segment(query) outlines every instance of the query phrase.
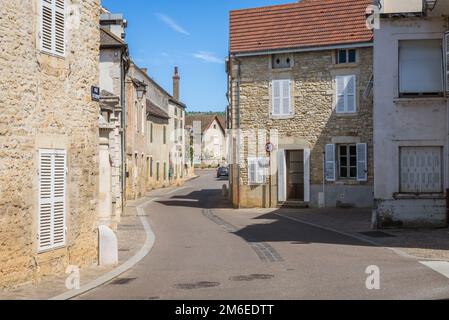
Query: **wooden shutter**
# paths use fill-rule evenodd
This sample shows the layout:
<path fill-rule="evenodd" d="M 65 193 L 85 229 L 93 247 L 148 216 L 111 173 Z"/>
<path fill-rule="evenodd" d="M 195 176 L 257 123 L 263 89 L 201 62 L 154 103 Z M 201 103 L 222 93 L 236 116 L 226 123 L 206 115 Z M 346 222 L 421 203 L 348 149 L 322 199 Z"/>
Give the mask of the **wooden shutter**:
<path fill-rule="evenodd" d="M 346 110 L 348 113 L 352 113 L 356 112 L 356 75 L 346 76 L 346 88 L 345 92 L 346 94 Z"/>
<path fill-rule="evenodd" d="M 345 77 L 343 76 L 337 76 L 336 79 L 336 100 L 337 98 L 336 105 L 336 112 L 339 113 L 344 113 L 346 109 L 345 96 Z"/>
<path fill-rule="evenodd" d="M 56 54 L 63 55 L 65 54 L 65 28 L 66 24 L 65 19 L 65 0 L 55 0 L 54 8 L 55 6 L 55 13 L 54 24 L 55 22 L 54 30 L 55 34 L 54 39 L 55 43 L 54 48 Z"/>
<path fill-rule="evenodd" d="M 283 80 L 281 81 L 282 85 L 282 115 L 290 115 L 291 113 L 291 81 L 289 80 Z"/>
<path fill-rule="evenodd" d="M 67 155 L 65 150 L 39 150 L 39 203 L 38 240 L 39 238 L 38 248 L 39 252 L 57 248 L 64 246 L 66 242 L 66 219 L 65 215 L 66 209 L 66 159 Z"/>
<path fill-rule="evenodd" d="M 41 0 L 41 49 L 46 52 L 57 55 L 64 56 L 65 54 L 66 22 L 65 11 L 65 0 Z"/>
<path fill-rule="evenodd" d="M 53 37 L 54 31 L 53 27 L 54 25 L 53 21 L 54 17 L 53 9 L 52 0 L 41 0 L 41 46 L 42 50 L 50 52 L 54 51 L 53 50 Z"/>
<path fill-rule="evenodd" d="M 281 113 L 281 106 L 282 102 L 281 97 L 281 90 L 282 82 L 279 80 L 273 80 L 272 83 L 272 114 L 275 115 L 280 115 Z"/>
<path fill-rule="evenodd" d="M 361 143 L 357 144 L 357 181 L 359 181 L 363 182 L 368 180 L 368 169 L 367 162 L 368 164 L 367 157 L 367 144 L 365 143 Z"/>
<path fill-rule="evenodd" d="M 336 180 L 336 171 L 335 150 L 335 145 L 333 144 L 327 144 L 325 148 L 325 158 L 326 166 L 325 171 L 326 181 L 327 181 L 331 182 Z"/>
<path fill-rule="evenodd" d="M 310 158 L 311 150 L 309 149 L 304 149 L 304 201 L 306 202 L 310 202 Z"/>

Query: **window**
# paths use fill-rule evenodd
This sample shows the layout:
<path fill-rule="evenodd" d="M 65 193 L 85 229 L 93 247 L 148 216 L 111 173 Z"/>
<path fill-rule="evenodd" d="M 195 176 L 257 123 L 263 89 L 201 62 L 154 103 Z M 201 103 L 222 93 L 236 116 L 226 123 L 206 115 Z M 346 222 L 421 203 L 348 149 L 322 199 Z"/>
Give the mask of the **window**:
<path fill-rule="evenodd" d="M 167 165 L 164 161 L 163 168 L 163 179 L 166 180 L 167 178 Z"/>
<path fill-rule="evenodd" d="M 443 69 L 442 44 L 441 40 L 408 40 L 399 42 L 399 78 L 400 96 L 415 96 L 442 95 L 443 89 Z"/>
<path fill-rule="evenodd" d="M 291 101 L 291 80 L 273 80 L 271 85 L 272 89 L 272 116 L 283 116 L 292 114 Z"/>
<path fill-rule="evenodd" d="M 443 189 L 442 174 L 443 174 L 442 159 L 442 152 L 443 148 L 439 147 L 400 147 L 400 192 L 407 193 L 442 193 Z"/>
<path fill-rule="evenodd" d="M 141 126 L 142 124 L 142 135 L 146 134 L 145 133 L 146 116 L 146 109 L 143 104 L 142 106 L 141 113 L 142 121 Z"/>
<path fill-rule="evenodd" d="M 325 171 L 326 181 L 331 182 L 336 181 L 336 176 L 340 179 L 352 179 L 363 182 L 368 180 L 367 153 L 367 144 L 363 143 L 356 144 L 343 144 L 339 145 L 331 144 L 326 145 L 325 151 L 326 167 L 326 173 Z"/>
<path fill-rule="evenodd" d="M 45 52 L 59 56 L 65 56 L 65 30 L 66 26 L 65 15 L 65 0 L 41 0 L 41 19 L 40 36 L 41 50 Z"/>
<path fill-rule="evenodd" d="M 153 175 L 153 157 L 150 157 L 150 176 L 152 179 Z"/>
<path fill-rule="evenodd" d="M 66 245 L 66 161 L 67 155 L 65 150 L 49 150 L 41 149 L 39 152 L 39 201 L 38 236 L 38 251 L 41 252 L 62 247 Z"/>
<path fill-rule="evenodd" d="M 150 143 L 153 143 L 153 137 L 154 139 L 153 130 L 153 123 L 151 123 L 150 126 Z"/>
<path fill-rule="evenodd" d="M 355 113 L 357 109 L 356 84 L 356 75 L 348 75 L 346 76 L 336 76 L 336 113 Z"/>
<path fill-rule="evenodd" d="M 357 175 L 357 159 L 356 144 L 352 145 L 338 145 L 338 153 L 339 151 L 338 159 L 339 163 L 338 164 L 339 178 L 346 179 L 356 179 Z"/>
<path fill-rule="evenodd" d="M 266 159 L 262 157 L 249 157 L 248 160 L 248 183 L 249 185 L 253 185 L 264 184 L 266 181 Z"/>
<path fill-rule="evenodd" d="M 163 129 L 163 144 L 166 144 L 166 132 L 167 134 L 166 126 L 164 126 Z"/>
<path fill-rule="evenodd" d="M 337 64 L 356 63 L 356 50 L 354 49 L 340 49 L 342 50 L 337 50 L 336 57 Z"/>
<path fill-rule="evenodd" d="M 276 54 L 272 55 L 272 61 L 271 66 L 272 64 L 272 69 L 276 69 L 291 68 L 292 66 L 292 59 L 290 55 L 288 54 Z"/>

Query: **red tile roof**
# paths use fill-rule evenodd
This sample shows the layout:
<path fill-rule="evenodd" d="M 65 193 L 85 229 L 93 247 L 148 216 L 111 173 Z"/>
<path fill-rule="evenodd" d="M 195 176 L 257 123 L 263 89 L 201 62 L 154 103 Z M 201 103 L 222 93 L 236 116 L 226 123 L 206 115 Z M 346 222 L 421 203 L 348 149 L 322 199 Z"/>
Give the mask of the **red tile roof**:
<path fill-rule="evenodd" d="M 241 10 L 231 11 L 230 16 L 230 53 L 254 52 L 268 50 L 310 47 L 367 42 L 372 41 L 374 33 L 366 27 L 366 8 L 374 2 L 371 0 L 303 0 L 297 3 Z"/>

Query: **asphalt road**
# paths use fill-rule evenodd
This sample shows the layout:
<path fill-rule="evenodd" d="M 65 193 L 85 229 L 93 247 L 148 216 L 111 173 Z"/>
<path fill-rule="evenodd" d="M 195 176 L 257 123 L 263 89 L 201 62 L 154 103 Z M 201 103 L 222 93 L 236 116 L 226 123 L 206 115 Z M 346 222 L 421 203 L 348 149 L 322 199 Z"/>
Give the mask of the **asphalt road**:
<path fill-rule="evenodd" d="M 449 279 L 421 264 L 417 260 L 401 256 L 387 249 L 376 247 L 344 235 L 303 224 L 269 213 L 252 210 L 237 211 L 230 209 L 229 203 L 222 198 L 221 187 L 226 181 L 216 179 L 214 171 L 202 171 L 198 179 L 188 182 L 185 187 L 173 193 L 160 196 L 145 209 L 156 236 L 156 243 L 151 253 L 134 268 L 115 280 L 77 298 L 82 299 L 201 299 L 209 300 L 240 299 L 440 299 L 449 298 Z M 368 290 L 365 284 L 368 276 L 365 272 L 368 266 L 378 266 L 380 273 L 380 289 Z"/>

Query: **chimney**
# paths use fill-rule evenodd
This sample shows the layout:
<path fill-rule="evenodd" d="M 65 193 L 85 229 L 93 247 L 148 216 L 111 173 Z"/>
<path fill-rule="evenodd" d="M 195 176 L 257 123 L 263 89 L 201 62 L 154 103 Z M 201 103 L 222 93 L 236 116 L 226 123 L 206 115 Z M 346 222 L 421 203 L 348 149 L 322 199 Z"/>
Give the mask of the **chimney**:
<path fill-rule="evenodd" d="M 173 78 L 173 96 L 175 100 L 179 101 L 180 99 L 180 77 L 178 72 L 178 68 L 176 65 Z"/>

